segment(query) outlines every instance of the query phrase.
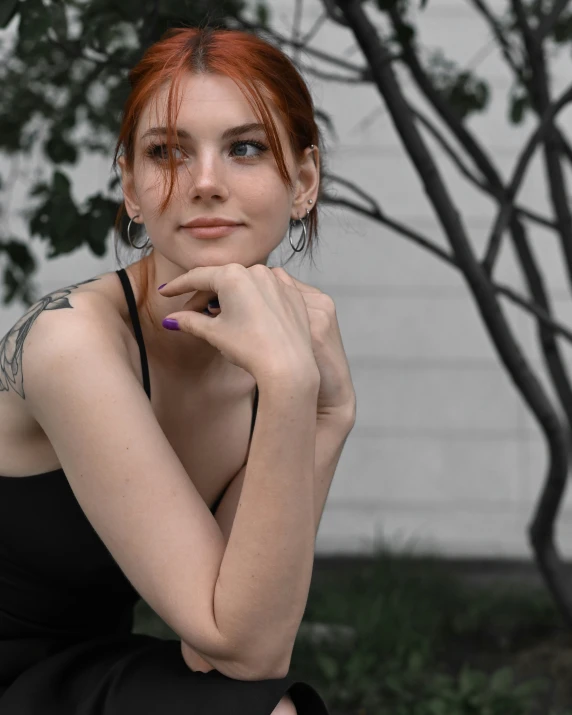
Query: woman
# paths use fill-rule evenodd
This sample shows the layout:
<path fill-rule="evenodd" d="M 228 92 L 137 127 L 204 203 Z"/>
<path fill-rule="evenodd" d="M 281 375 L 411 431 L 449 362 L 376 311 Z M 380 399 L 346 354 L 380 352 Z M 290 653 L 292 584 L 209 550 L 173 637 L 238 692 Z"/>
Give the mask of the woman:
<path fill-rule="evenodd" d="M 285 54 L 255 36 L 236 31 L 189 28 L 169 31 L 130 72 L 131 91 L 125 109 L 113 164 L 120 167 L 124 200 L 116 226 L 128 215 L 127 239 L 137 247 L 134 226 L 146 226 L 145 256 L 128 267 L 47 294 L 22 317 L 0 342 L 0 709 L 3 715 L 248 714 L 328 713 L 322 699 L 310 685 L 287 678 L 291 653 L 306 604 L 312 572 L 315 536 L 329 484 L 315 485 L 317 422 L 324 415 L 332 423 L 330 479 L 354 419 L 355 397 L 330 298 L 266 263 L 290 224 L 303 215 L 303 238 L 314 235 L 320 182 L 319 136 L 307 87 Z M 134 604 L 141 596 L 181 639 L 167 641 L 131 632 Z M 218 298 L 220 307 L 206 308 L 211 298 Z"/>

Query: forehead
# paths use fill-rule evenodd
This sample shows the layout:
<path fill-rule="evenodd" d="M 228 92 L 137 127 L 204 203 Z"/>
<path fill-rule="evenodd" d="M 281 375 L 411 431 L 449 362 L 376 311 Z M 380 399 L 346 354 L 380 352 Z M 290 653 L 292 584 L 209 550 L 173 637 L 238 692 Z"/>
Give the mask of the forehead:
<path fill-rule="evenodd" d="M 209 130 L 209 133 L 227 128 L 232 125 L 259 121 L 242 92 L 232 79 L 223 75 L 207 74 L 194 75 L 189 72 L 181 77 L 178 89 L 178 97 L 174 97 L 176 109 L 178 106 L 177 126 L 190 128 L 191 133 Z M 168 96 L 171 83 L 164 84 L 143 110 L 137 133 L 140 137 L 150 127 L 166 123 L 168 104 Z M 283 133 L 282 124 L 272 101 L 263 87 L 262 92 L 280 133 Z"/>

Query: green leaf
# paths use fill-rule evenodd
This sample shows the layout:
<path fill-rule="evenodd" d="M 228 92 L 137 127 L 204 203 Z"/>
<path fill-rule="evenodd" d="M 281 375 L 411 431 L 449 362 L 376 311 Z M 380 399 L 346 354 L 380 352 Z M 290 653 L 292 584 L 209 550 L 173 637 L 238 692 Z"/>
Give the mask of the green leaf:
<path fill-rule="evenodd" d="M 514 95 L 509 98 L 509 116 L 510 120 L 513 124 L 517 125 L 522 123 L 526 113 L 526 111 L 530 109 L 530 102 L 527 94 L 522 94 L 520 95 Z"/>
<path fill-rule="evenodd" d="M 401 22 L 398 26 L 396 30 L 396 36 L 399 42 L 402 46 L 406 46 L 410 44 L 414 38 L 416 33 L 414 27 L 410 24 L 405 22 Z"/>
<path fill-rule="evenodd" d="M 552 34 L 554 41 L 558 44 L 564 44 L 572 39 L 572 13 L 560 16 L 554 26 Z"/>
<path fill-rule="evenodd" d="M 58 194 L 68 196 L 70 193 L 70 187 L 71 183 L 68 177 L 60 171 L 56 170 L 53 176 L 53 190 L 54 194 Z"/>
<path fill-rule="evenodd" d="M 104 256 L 106 251 L 106 245 L 107 237 L 114 223 L 115 217 L 119 208 L 119 204 L 105 197 L 99 193 L 87 199 L 87 207 L 83 216 L 87 224 L 85 231 L 86 240 L 93 253 L 98 256 Z"/>
<path fill-rule="evenodd" d="M 499 693 L 504 692 L 502 693 L 510 692 L 512 688 L 513 678 L 513 674 L 510 667 L 504 667 L 495 671 L 490 680 L 490 687 L 492 691 Z"/>
<path fill-rule="evenodd" d="M 78 152 L 75 146 L 68 142 L 64 136 L 55 134 L 52 134 L 44 144 L 44 150 L 48 158 L 55 164 L 60 164 L 64 163 L 75 164 L 78 158 Z"/>
<path fill-rule="evenodd" d="M 47 8 L 40 0 L 26 0 L 25 7 L 25 12 L 21 13 L 20 20 L 18 41 L 17 45 L 24 55 L 31 53 L 44 38 L 51 23 L 50 13 L 51 8 Z"/>
<path fill-rule="evenodd" d="M 53 2 L 50 8 L 51 12 L 51 25 L 60 41 L 65 42 L 68 37 L 68 25 L 64 2 Z"/>
<path fill-rule="evenodd" d="M 19 4 L 19 0 L 2 0 L 2 4 L 0 6 L 0 28 L 6 28 L 16 14 L 18 9 Z"/>
<path fill-rule="evenodd" d="M 255 10 L 257 21 L 262 27 L 266 28 L 269 26 L 270 12 L 270 8 L 264 3 L 258 2 Z"/>
<path fill-rule="evenodd" d="M 464 666 L 460 674 L 458 682 L 460 694 L 464 697 L 468 696 L 472 693 L 486 688 L 488 679 L 486 675 L 480 671 L 474 670 L 467 666 Z"/>
<path fill-rule="evenodd" d="M 37 263 L 33 255 L 30 251 L 28 245 L 16 239 L 11 239 L 3 243 L 2 250 L 8 255 L 12 262 L 19 266 L 25 273 L 31 273 L 36 267 Z"/>
<path fill-rule="evenodd" d="M 334 658 L 323 652 L 319 652 L 316 657 L 318 665 L 325 676 L 331 681 L 335 681 L 338 677 L 339 671 L 339 667 L 337 662 Z"/>

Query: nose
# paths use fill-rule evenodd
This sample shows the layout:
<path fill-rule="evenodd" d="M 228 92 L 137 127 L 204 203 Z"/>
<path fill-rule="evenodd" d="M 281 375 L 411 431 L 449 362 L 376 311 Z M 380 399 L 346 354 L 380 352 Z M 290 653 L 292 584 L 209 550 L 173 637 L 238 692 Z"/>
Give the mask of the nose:
<path fill-rule="evenodd" d="M 228 188 L 226 182 L 225 170 L 222 160 L 213 152 L 204 152 L 199 156 L 198 154 L 190 169 L 191 179 L 191 185 L 190 192 L 193 200 L 201 199 L 206 200 L 214 198 L 226 198 L 228 194 Z"/>

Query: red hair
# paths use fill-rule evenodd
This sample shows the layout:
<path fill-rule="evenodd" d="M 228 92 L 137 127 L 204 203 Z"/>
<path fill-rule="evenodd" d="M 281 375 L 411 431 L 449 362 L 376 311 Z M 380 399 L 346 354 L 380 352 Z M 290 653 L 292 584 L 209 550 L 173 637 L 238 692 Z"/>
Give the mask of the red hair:
<path fill-rule="evenodd" d="M 292 62 L 282 51 L 255 35 L 234 29 L 191 28 L 171 28 L 155 43 L 148 48 L 140 61 L 129 73 L 130 93 L 125 104 L 113 164 L 115 170 L 120 150 L 124 157 L 126 169 L 131 172 L 134 167 L 136 130 L 143 110 L 163 86 L 170 83 L 168 99 L 166 144 L 173 147 L 173 137 L 178 145 L 175 100 L 181 78 L 187 73 L 225 75 L 235 81 L 260 122 L 264 124 L 269 144 L 283 182 L 292 191 L 293 187 L 286 165 L 276 126 L 261 88 L 270 96 L 285 127 L 291 150 L 296 162 L 301 162 L 304 150 L 311 144 L 319 147 L 320 131 L 315 121 L 313 101 L 305 82 Z M 136 307 L 145 306 L 149 319 L 153 322 L 148 306 L 148 286 L 154 279 L 153 265 L 145 260 L 154 250 L 150 245 L 139 264 L 142 291 Z M 123 201 L 115 220 L 115 248 L 117 261 L 117 240 L 128 246 L 125 228 L 129 219 Z M 307 216 L 307 251 L 312 258 L 312 249 L 317 236 L 318 217 L 315 206 Z M 170 150 L 168 155 L 170 182 L 169 189 L 160 206 L 160 213 L 164 212 L 169 204 L 177 177 L 177 165 Z M 320 184 L 318 196 L 321 190 L 322 162 L 320 153 Z"/>

